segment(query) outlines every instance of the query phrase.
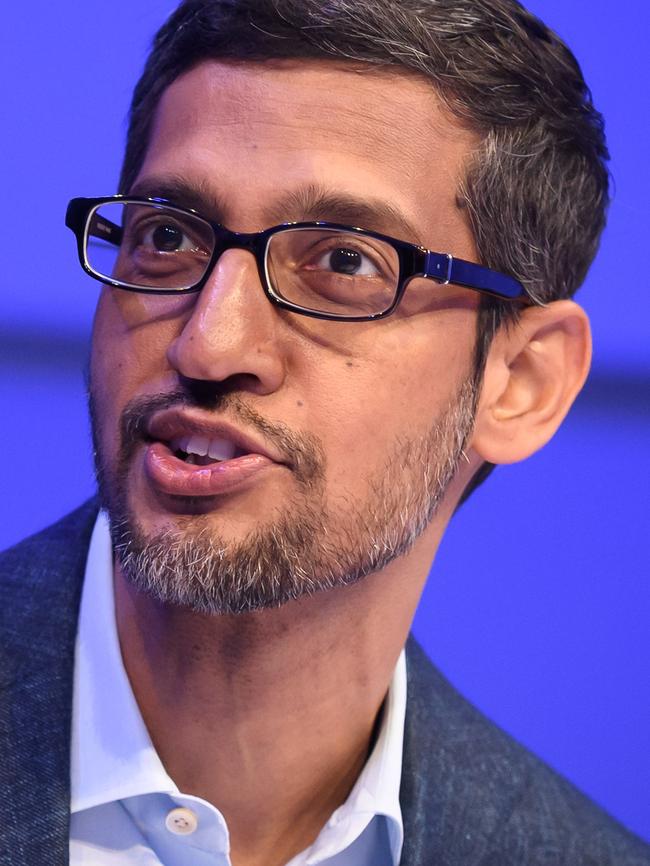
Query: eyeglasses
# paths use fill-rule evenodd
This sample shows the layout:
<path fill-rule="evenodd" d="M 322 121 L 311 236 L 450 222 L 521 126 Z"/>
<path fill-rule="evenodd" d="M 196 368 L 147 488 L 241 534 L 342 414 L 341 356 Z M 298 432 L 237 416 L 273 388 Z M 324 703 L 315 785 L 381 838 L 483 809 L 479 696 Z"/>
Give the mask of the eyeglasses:
<path fill-rule="evenodd" d="M 473 263 L 370 231 L 329 222 L 292 222 L 251 233 L 234 232 L 166 199 L 114 196 L 97 198 L 73 198 L 67 207 L 66 224 L 76 235 L 80 262 L 87 274 L 103 283 L 129 291 L 171 295 L 201 291 L 223 251 L 233 248 L 245 249 L 254 255 L 262 287 L 269 300 L 281 308 L 312 317 L 337 321 L 364 321 L 382 318 L 394 312 L 413 278 L 425 278 L 441 285 L 454 284 L 507 301 L 531 301 L 522 284 L 512 277 Z"/>

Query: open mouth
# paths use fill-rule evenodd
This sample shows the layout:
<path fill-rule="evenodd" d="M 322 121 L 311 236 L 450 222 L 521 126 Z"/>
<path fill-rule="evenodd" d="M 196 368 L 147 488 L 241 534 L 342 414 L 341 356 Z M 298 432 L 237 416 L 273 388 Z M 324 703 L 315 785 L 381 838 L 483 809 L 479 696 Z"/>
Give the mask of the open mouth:
<path fill-rule="evenodd" d="M 175 497 L 212 497 L 245 489 L 272 469 L 289 468 L 280 455 L 255 436 L 251 435 L 220 418 L 208 418 L 178 408 L 157 412 L 147 425 L 144 441 L 144 472 L 149 482 L 157 493 Z"/>
<path fill-rule="evenodd" d="M 195 434 L 175 438 L 168 443 L 168 447 L 175 457 L 185 463 L 192 465 L 206 466 L 244 456 L 247 452 L 237 446 L 230 440 L 223 438 L 210 438 Z"/>

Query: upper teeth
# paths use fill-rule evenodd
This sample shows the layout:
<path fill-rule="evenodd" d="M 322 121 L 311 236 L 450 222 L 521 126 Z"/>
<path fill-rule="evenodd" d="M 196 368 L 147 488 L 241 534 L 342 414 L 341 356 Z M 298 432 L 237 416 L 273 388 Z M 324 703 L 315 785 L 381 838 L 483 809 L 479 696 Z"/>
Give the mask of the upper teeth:
<path fill-rule="evenodd" d="M 226 439 L 220 438 L 210 438 L 199 435 L 189 435 L 191 436 L 180 437 L 171 441 L 170 446 L 173 451 L 180 450 L 190 454 L 195 454 L 201 456 L 208 456 L 216 460 L 228 460 L 233 458 L 236 451 L 236 447 L 234 443 Z"/>

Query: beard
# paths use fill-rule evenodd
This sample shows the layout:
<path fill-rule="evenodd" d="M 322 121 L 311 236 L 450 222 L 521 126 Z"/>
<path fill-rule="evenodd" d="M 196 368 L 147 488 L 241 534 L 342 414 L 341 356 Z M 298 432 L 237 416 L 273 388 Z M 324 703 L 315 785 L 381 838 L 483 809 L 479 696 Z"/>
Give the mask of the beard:
<path fill-rule="evenodd" d="M 364 497 L 358 500 L 345 493 L 328 501 L 325 488 L 326 466 L 324 450 L 318 437 L 294 433 L 283 425 L 271 424 L 231 393 L 217 395 L 191 389 L 132 401 L 121 415 L 118 457 L 112 467 L 102 450 L 102 422 L 91 382 L 89 403 L 100 503 L 108 513 L 114 552 L 126 579 L 138 590 L 165 604 L 210 614 L 236 614 L 280 607 L 287 602 L 356 583 L 407 553 L 432 520 L 457 469 L 473 427 L 478 390 L 475 378 L 466 378 L 450 402 L 424 433 L 416 436 L 399 435 L 388 449 L 381 467 L 368 478 Z M 223 410 L 265 436 L 283 454 L 290 455 L 297 492 L 270 521 L 264 522 L 265 502 L 259 502 L 260 521 L 257 529 L 235 543 L 220 535 L 213 515 L 192 514 L 177 528 L 146 534 L 128 498 L 129 474 L 136 448 L 143 442 L 148 421 L 156 411 L 180 405 Z M 187 511 L 200 512 L 203 502 L 186 498 Z"/>

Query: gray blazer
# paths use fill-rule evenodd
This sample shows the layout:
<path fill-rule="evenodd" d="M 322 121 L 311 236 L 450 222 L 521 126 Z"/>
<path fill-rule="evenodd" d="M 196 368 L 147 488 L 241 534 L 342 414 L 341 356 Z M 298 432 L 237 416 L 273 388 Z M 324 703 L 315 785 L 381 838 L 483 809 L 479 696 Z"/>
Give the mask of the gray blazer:
<path fill-rule="evenodd" d="M 650 866 L 650 847 L 624 829 L 569 784 L 489 722 L 454 690 L 433 666 L 413 639 L 407 643 L 408 690 L 401 797 L 406 839 L 400 866 Z M 61 866 L 68 863 L 70 740 L 74 647 L 81 588 L 88 546 L 97 508 L 91 501 L 51 527 L 0 555 L 0 866 Z"/>

